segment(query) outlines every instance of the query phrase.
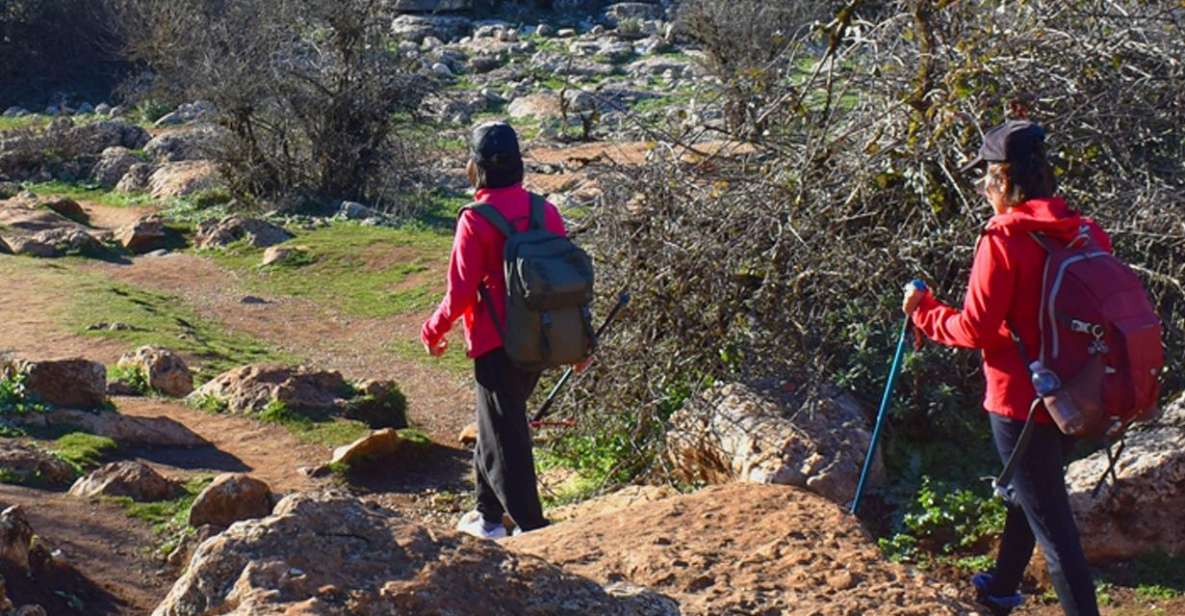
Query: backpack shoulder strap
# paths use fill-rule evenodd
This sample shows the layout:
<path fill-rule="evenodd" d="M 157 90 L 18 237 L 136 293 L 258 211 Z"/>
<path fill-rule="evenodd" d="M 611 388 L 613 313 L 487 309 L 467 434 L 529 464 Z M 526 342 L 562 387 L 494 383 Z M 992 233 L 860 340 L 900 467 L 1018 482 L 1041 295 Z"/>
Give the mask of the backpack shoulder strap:
<path fill-rule="evenodd" d="M 508 238 L 516 233 L 515 229 L 507 219 L 495 208 L 491 204 L 478 202 L 465 207 L 460 210 L 459 217 L 466 211 L 472 210 L 476 214 L 480 216 L 495 227 L 498 231 Z"/>
<path fill-rule="evenodd" d="M 1044 249 L 1047 254 L 1052 254 L 1060 248 L 1053 244 L 1045 234 L 1030 230 L 1029 235 Z"/>
<path fill-rule="evenodd" d="M 540 195 L 533 193 L 529 193 L 530 197 L 530 228 L 534 230 L 546 230 L 546 200 Z"/>

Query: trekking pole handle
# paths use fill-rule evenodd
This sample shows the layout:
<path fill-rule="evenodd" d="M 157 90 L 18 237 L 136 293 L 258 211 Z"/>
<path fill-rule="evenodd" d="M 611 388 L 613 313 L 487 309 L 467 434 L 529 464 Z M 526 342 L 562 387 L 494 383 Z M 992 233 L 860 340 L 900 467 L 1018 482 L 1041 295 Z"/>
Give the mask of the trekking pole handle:
<path fill-rule="evenodd" d="M 531 420 L 530 424 L 538 424 L 546 416 L 557 397 L 559 392 L 570 379 L 574 371 L 574 367 L 568 367 L 560 379 L 554 386 L 541 407 Z M 595 338 L 600 339 L 622 309 L 630 302 L 631 298 L 629 292 L 623 291 L 618 295 L 618 300 L 600 327 L 595 333 Z"/>

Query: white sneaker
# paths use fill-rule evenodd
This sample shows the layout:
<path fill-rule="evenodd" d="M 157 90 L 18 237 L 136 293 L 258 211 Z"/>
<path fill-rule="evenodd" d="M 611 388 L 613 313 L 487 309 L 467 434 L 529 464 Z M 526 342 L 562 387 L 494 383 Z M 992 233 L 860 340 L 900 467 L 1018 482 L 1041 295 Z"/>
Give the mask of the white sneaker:
<path fill-rule="evenodd" d="M 463 515 L 457 525 L 457 530 L 479 538 L 496 540 L 507 537 L 507 532 L 504 526 L 500 523 L 492 524 L 487 523 L 483 518 L 480 512 L 475 510 Z"/>

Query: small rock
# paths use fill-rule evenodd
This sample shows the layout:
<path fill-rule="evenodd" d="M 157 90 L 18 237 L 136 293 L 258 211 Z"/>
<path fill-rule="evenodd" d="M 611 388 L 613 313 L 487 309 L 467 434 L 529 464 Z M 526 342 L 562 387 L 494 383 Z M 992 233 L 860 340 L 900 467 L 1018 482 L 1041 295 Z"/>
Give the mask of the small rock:
<path fill-rule="evenodd" d="M 40 205 L 46 208 L 53 211 L 66 218 L 76 222 L 85 224 L 89 219 L 88 215 L 82 207 L 74 200 L 67 198 L 60 198 L 54 200 L 48 201 Z"/>
<path fill-rule="evenodd" d="M 170 162 L 162 164 L 153 171 L 148 182 L 148 190 L 155 199 L 167 199 L 186 196 L 224 186 L 224 181 L 215 163 L 208 160 L 186 160 L 177 162 Z"/>
<path fill-rule="evenodd" d="M 594 37 L 598 37 L 604 35 L 606 30 L 604 26 L 598 24 L 591 28 L 588 34 Z"/>
<path fill-rule="evenodd" d="M 387 428 L 401 429 L 408 427 L 406 416 L 406 398 L 396 383 L 384 380 L 365 380 L 354 385 L 359 394 L 347 402 L 344 417 L 362 421 L 372 429 Z"/>
<path fill-rule="evenodd" d="M 263 305 L 271 303 L 266 300 L 256 296 L 248 295 L 241 298 L 240 302 L 244 304 L 257 305 Z"/>
<path fill-rule="evenodd" d="M 302 249 L 297 247 L 273 246 L 266 249 L 263 255 L 260 265 L 263 267 L 285 263 L 306 252 Z"/>
<path fill-rule="evenodd" d="M 129 149 L 120 146 L 108 147 L 101 153 L 99 161 L 95 165 L 91 172 L 92 179 L 104 187 L 109 188 L 114 188 L 133 166 L 142 162 L 139 158 L 132 154 Z"/>
<path fill-rule="evenodd" d="M 360 469 L 391 462 L 404 448 L 403 440 L 395 429 L 388 428 L 375 431 L 369 435 L 361 438 L 350 444 L 337 448 L 330 461 L 330 466 L 343 465 L 352 470 Z"/>
<path fill-rule="evenodd" d="M 78 106 L 77 110 L 76 110 L 78 114 L 89 114 L 94 113 L 95 109 L 89 102 L 83 102 Z"/>
<path fill-rule="evenodd" d="M 448 66 L 448 65 L 441 62 L 437 62 L 432 65 L 431 70 L 436 74 L 443 77 L 453 77 L 453 72 Z"/>
<path fill-rule="evenodd" d="M 343 218 L 349 220 L 358 220 L 375 217 L 379 215 L 376 211 L 360 203 L 349 201 L 343 201 L 340 205 L 337 214 L 338 218 Z"/>
<path fill-rule="evenodd" d="M 118 182 L 115 187 L 115 191 L 124 194 L 144 192 L 148 190 L 150 181 L 154 170 L 152 166 L 146 163 L 139 162 L 130 166 L 125 174 Z"/>
<path fill-rule="evenodd" d="M 95 107 L 95 113 L 99 115 L 106 116 L 111 116 L 112 108 L 109 104 L 105 103 L 101 103 Z"/>
<path fill-rule="evenodd" d="M 188 521 L 190 526 L 197 527 L 208 524 L 216 527 L 225 528 L 237 521 L 265 517 L 270 514 L 274 501 L 269 486 L 264 482 L 244 474 L 226 473 L 219 476 L 197 496 L 191 509 Z"/>
<path fill-rule="evenodd" d="M 458 440 L 463 446 L 470 447 L 475 446 L 478 438 L 478 424 L 475 422 L 466 425 L 459 434 Z"/>
<path fill-rule="evenodd" d="M 0 512 L 0 562 L 15 568 L 18 572 L 28 572 L 30 568 L 29 558 L 34 532 L 23 510 L 18 505 L 12 505 Z"/>
<path fill-rule="evenodd" d="M 118 496 L 129 497 L 136 501 L 149 502 L 171 499 L 178 492 L 178 485 L 162 476 L 146 464 L 134 461 L 122 461 L 104 465 L 76 481 L 69 491 L 71 495 L 80 497 L 107 496 Z"/>
<path fill-rule="evenodd" d="M 142 254 L 162 248 L 169 240 L 168 234 L 162 218 L 156 215 L 144 216 L 135 222 L 118 229 L 115 234 L 116 241 L 126 249 L 135 254 Z"/>
<path fill-rule="evenodd" d="M 552 37 L 556 35 L 556 30 L 551 26 L 547 24 L 539 24 L 536 29 L 536 35 L 541 37 L 548 38 Z"/>
<path fill-rule="evenodd" d="M 852 574 L 845 570 L 828 576 L 826 579 L 828 586 L 837 591 L 842 591 L 850 589 L 855 586 L 855 580 Z"/>
<path fill-rule="evenodd" d="M 291 234 L 277 225 L 258 219 L 230 216 L 217 220 L 209 220 L 199 224 L 195 240 L 195 246 L 200 249 L 219 248 L 245 238 L 252 247 L 263 248 L 284 242 L 292 238 Z"/>
<path fill-rule="evenodd" d="M 571 28 L 561 28 L 556 32 L 556 36 L 560 38 L 571 38 L 576 36 L 576 30 Z"/>
<path fill-rule="evenodd" d="M 149 388 L 162 394 L 174 397 L 184 397 L 193 391 L 193 379 L 192 374 L 185 361 L 173 351 L 157 347 L 145 346 L 119 358 L 118 366 L 139 369 L 145 376 Z"/>

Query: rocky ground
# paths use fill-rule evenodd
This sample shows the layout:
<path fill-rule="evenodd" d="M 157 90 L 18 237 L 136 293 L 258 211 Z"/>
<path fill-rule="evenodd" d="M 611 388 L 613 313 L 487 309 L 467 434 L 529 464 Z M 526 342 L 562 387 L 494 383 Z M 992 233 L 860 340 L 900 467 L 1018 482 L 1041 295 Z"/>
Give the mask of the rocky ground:
<path fill-rule="evenodd" d="M 816 407 L 800 409 L 801 401 L 728 384 L 691 403 L 672 420 L 671 466 L 687 482 L 725 484 L 685 496 L 666 486 L 642 486 L 580 504 L 548 509 L 555 526 L 498 544 L 477 542 L 450 530 L 470 504 L 469 451 L 456 437 L 472 420 L 471 388 L 464 357 L 429 362 L 418 349 L 417 330 L 442 288 L 449 229 L 408 227 L 363 204 L 343 204 L 334 218 L 266 217 L 195 216 L 196 202 L 218 193 L 220 180 L 208 153 L 220 137 L 206 104 L 195 101 L 149 124 L 109 105 L 53 110 L 54 118 L 10 108 L 4 116 L 44 130 L 1 133 L 0 181 L 0 353 L 22 365 L 28 387 L 57 400 L 58 410 L 5 407 L 0 440 L 0 610 L 39 604 L 48 614 L 381 614 L 402 613 L 609 614 L 974 614 L 961 572 L 921 572 L 885 561 L 869 534 L 838 506 L 850 494 L 869 438 L 858 403 L 838 394 Z M 392 28 L 399 50 L 447 83 L 423 110 L 439 122 L 437 171 L 442 191 L 463 185 L 463 134 L 473 121 L 507 117 L 520 129 L 527 147 L 528 185 L 571 211 L 598 199 L 598 166 L 639 164 L 653 147 L 643 125 L 698 128 L 696 154 L 743 155 L 745 146 L 710 139 L 720 112 L 703 100 L 691 107 L 705 72 L 671 30 L 667 3 L 621 3 L 602 11 L 576 1 L 571 13 L 514 14 L 500 20 L 473 19 L 467 14 L 393 14 Z M 1159 543 L 1177 521 L 1181 459 L 1166 455 L 1121 471 L 1162 494 L 1161 518 L 1116 529 L 1107 524 L 1139 514 L 1134 500 L 1080 500 L 1094 531 L 1122 536 L 1111 546 L 1129 557 Z M 1181 599 L 1150 598 L 1126 589 L 1111 589 L 1111 614 L 1185 612 Z M 1132 447 L 1160 451 L 1180 440 L 1180 406 Z M 543 475 L 544 492 L 555 496 L 570 475 L 552 470 Z M 75 155 L 64 160 L 38 154 L 64 145 Z M 1079 485 L 1096 475 L 1096 459 L 1084 461 Z M 1026 613 L 1055 614 L 1058 608 L 1037 602 Z"/>

